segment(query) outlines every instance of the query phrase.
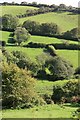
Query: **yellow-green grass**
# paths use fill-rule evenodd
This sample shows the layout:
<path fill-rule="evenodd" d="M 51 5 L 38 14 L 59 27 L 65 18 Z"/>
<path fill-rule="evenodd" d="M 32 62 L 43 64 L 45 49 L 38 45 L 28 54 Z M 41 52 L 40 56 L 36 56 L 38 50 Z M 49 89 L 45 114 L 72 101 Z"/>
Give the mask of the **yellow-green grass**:
<path fill-rule="evenodd" d="M 34 63 L 36 60 L 36 56 L 37 56 L 43 53 L 43 49 L 37 48 L 38 49 L 32 48 L 26 48 L 20 47 L 16 46 L 18 47 L 7 46 L 6 48 L 9 52 L 16 51 L 21 51 L 26 55 L 24 56 L 28 56 Z"/>
<path fill-rule="evenodd" d="M 63 43 L 65 41 L 66 42 L 67 41 L 69 43 L 74 44 L 78 44 L 78 42 L 74 41 L 61 39 L 50 37 L 36 36 L 31 35 L 30 40 L 29 38 L 28 42 L 24 43 L 25 44 L 29 42 L 40 43 L 50 44 L 55 43 Z M 4 31 L 0 31 L 0 40 L 4 40 L 4 41 L 8 42 L 8 40 L 10 37 L 11 32 Z M 8 44 L 8 43 L 7 42 L 7 44 Z"/>
<path fill-rule="evenodd" d="M 60 43 L 67 42 L 71 44 L 78 44 L 78 42 L 69 40 L 61 39 L 56 38 L 52 37 L 48 37 L 38 36 L 31 36 L 31 39 L 30 37 L 29 42 L 40 43 L 51 44 L 56 43 Z"/>
<path fill-rule="evenodd" d="M 68 120 L 72 120 L 73 116 L 73 112 L 77 110 L 77 107 L 71 107 L 71 104 L 66 104 L 62 107 L 61 105 L 53 104 L 52 105 L 48 105 L 40 106 L 29 109 L 25 109 L 15 110 L 17 109 L 13 110 L 3 110 L 3 118 L 46 118 L 46 120 L 49 120 L 49 118 L 59 118 L 59 120 L 62 120 L 63 117 L 63 120 L 66 120 L 64 119 L 69 118 Z"/>
<path fill-rule="evenodd" d="M 60 28 L 62 32 L 73 29 L 74 28 L 78 26 L 78 15 L 74 15 L 72 14 L 71 16 L 69 12 L 58 13 L 54 12 L 49 12 L 51 13 L 42 14 L 34 16 L 22 18 L 20 19 L 20 23 L 22 23 L 27 20 L 30 20 L 42 23 L 46 23 L 44 22 L 48 23 L 52 23 L 50 22 L 55 23 L 60 27 Z"/>
<path fill-rule="evenodd" d="M 1 40 L 8 42 L 8 40 L 10 36 L 11 32 L 4 31 L 0 31 L 0 41 L 3 41 Z"/>
<path fill-rule="evenodd" d="M 13 6 L 9 5 L 11 6 L 0 6 L 0 15 L 9 14 L 11 14 L 15 16 L 17 15 L 26 13 L 26 10 L 33 9 L 31 10 L 35 9 L 39 9 L 37 7 L 23 6 Z"/>
<path fill-rule="evenodd" d="M 18 50 L 24 52 L 26 56 L 29 56 L 32 61 L 35 62 L 36 62 L 36 56 L 41 55 L 43 52 L 44 54 L 43 49 L 39 48 L 27 48 L 21 47 L 15 46 L 17 47 L 11 46 L 7 46 L 6 49 L 11 52 L 11 51 L 15 51 Z M 57 54 L 63 58 L 68 61 L 73 65 L 74 69 L 78 67 L 78 64 L 79 60 L 78 62 L 79 57 L 78 59 L 79 55 L 78 57 L 80 51 L 74 50 L 57 50 Z"/>
<path fill-rule="evenodd" d="M 69 81 L 79 81 L 76 79 L 71 79 L 69 80 L 60 80 L 53 82 L 46 80 L 37 80 L 35 87 L 36 91 L 39 95 L 48 94 L 52 95 L 53 91 L 53 86 L 60 85 L 58 86 L 63 86 L 64 85 Z"/>
<path fill-rule="evenodd" d="M 79 65 L 79 57 L 80 51 L 76 50 L 57 50 L 58 55 L 62 57 L 68 61 L 71 61 L 69 62 L 73 65 L 74 69 L 78 67 Z"/>

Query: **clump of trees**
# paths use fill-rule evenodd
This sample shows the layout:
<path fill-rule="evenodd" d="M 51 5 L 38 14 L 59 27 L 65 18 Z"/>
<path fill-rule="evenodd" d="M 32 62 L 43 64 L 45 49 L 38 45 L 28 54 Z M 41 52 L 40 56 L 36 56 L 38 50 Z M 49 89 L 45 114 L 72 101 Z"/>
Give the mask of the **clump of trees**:
<path fill-rule="evenodd" d="M 24 28 L 20 27 L 17 27 L 14 32 L 14 40 L 17 44 L 18 42 L 18 46 L 19 45 L 23 42 L 27 41 L 30 37 L 30 35 L 28 31 Z"/>
<path fill-rule="evenodd" d="M 73 66 L 65 60 L 59 57 L 60 56 L 56 56 L 51 59 L 49 60 L 46 60 L 45 65 L 48 69 L 50 72 L 53 79 L 54 80 L 52 81 L 57 80 L 69 79 L 73 74 L 74 73 Z"/>
<path fill-rule="evenodd" d="M 12 64 L 6 64 L 8 63 L 4 62 L 2 64 L 3 68 L 2 66 L 2 87 L 3 93 L 2 100 L 3 108 L 26 108 L 33 107 L 35 105 L 42 105 L 44 103 L 43 99 L 40 98 L 35 91 L 34 87 L 35 85 L 35 79 L 31 77 L 30 73 L 29 71 L 18 68 L 15 64 L 11 63 Z"/>
<path fill-rule="evenodd" d="M 6 15 L 3 15 L 1 19 L 2 19 L 2 22 L 1 27 L 3 30 L 10 31 L 14 31 L 19 24 L 19 19 L 18 18 L 13 16 L 9 14 L 4 14 Z"/>
<path fill-rule="evenodd" d="M 78 80 L 74 80 L 72 81 L 68 81 L 65 85 L 61 86 L 58 85 L 53 87 L 53 93 L 52 97 L 51 97 L 55 104 L 56 103 L 80 103 L 80 93 L 79 89 L 80 83 L 79 84 Z"/>
<path fill-rule="evenodd" d="M 60 32 L 60 30 L 57 24 L 53 23 L 44 23 L 40 24 L 40 23 L 33 21 L 28 21 L 30 20 L 26 21 L 23 23 L 23 27 L 27 29 L 31 34 L 36 35 L 40 35 L 49 36 L 58 35 Z"/>
<path fill-rule="evenodd" d="M 73 28 L 73 29 L 64 33 L 63 32 L 63 37 L 66 39 L 70 39 L 78 41 L 79 33 L 80 32 L 79 28 Z"/>

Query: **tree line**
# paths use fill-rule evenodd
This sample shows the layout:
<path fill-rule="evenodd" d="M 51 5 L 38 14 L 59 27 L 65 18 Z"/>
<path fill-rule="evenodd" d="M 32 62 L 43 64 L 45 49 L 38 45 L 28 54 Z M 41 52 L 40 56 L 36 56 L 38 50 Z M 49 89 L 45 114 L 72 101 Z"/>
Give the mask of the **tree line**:
<path fill-rule="evenodd" d="M 24 2 L 24 1 L 20 3 L 16 3 L 14 2 L 10 3 L 6 2 L 0 3 L 0 5 L 11 5 L 24 6 L 31 6 L 40 8 L 44 7 L 45 8 L 46 7 L 54 9 L 54 11 L 65 11 L 72 12 L 78 14 L 79 13 L 80 15 L 80 8 L 74 7 L 73 8 L 70 4 L 70 6 L 66 6 L 65 4 L 56 5 L 54 4 L 50 5 L 44 4 L 39 4 L 36 2 L 31 2 L 33 3 Z"/>

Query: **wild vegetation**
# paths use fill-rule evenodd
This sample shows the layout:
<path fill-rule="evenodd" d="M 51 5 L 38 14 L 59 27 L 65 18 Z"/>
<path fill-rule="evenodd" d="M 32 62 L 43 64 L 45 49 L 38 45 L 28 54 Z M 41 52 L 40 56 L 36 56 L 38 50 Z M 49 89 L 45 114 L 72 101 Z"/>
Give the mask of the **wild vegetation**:
<path fill-rule="evenodd" d="M 80 46 L 78 43 L 79 36 L 78 35 L 79 30 L 77 24 L 78 9 L 62 4 L 58 6 L 54 5 L 48 5 L 38 4 L 35 2 L 31 3 L 22 2 L 21 4 L 5 2 L 1 4 L 4 10 L 3 14 L 0 18 L 0 36 L 1 34 L 0 41 L 0 56 L 3 58 L 1 62 L 2 66 L 0 66 L 2 70 L 2 88 L 3 94 L 2 98 L 3 110 L 3 118 L 12 118 L 10 117 L 17 118 L 42 118 L 40 117 L 47 118 L 78 118 L 80 112 L 78 108 L 80 105 L 80 98 L 79 83 L 78 79 L 80 78 L 80 67 L 78 64 L 78 57 Z M 19 7 L 19 10 L 23 9 L 21 13 L 18 11 L 14 13 Z M 7 9 L 7 14 L 5 14 L 5 9 Z M 25 112 L 24 116 L 21 115 Z M 9 11 L 12 9 L 13 12 Z M 11 9 L 11 4 L 13 6 Z"/>

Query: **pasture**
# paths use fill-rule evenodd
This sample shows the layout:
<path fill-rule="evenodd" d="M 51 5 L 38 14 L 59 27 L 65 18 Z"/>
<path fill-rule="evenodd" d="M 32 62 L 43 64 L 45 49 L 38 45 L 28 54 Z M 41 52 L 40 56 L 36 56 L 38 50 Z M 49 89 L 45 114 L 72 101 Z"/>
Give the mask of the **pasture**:
<path fill-rule="evenodd" d="M 21 14 L 22 14 L 26 13 L 26 9 L 27 10 L 33 9 L 31 10 L 35 9 L 39 9 L 35 7 L 25 6 L 10 6 L 12 5 L 8 6 L 9 5 L 5 6 L 0 6 L 0 15 L 3 15 L 7 13 L 8 14 L 12 14 L 14 16 Z"/>
<path fill-rule="evenodd" d="M 54 38 L 55 37 L 33 36 L 32 34 L 29 40 L 28 40 L 28 42 L 25 42 L 28 43 L 28 42 L 33 42 L 33 43 L 45 43 L 45 44 L 52 44 L 52 43 L 63 43 L 63 42 L 67 42 L 72 44 L 78 44 L 78 42 L 75 41 L 71 41 L 72 40 L 58 39 L 58 38 Z M 8 43 L 8 40 L 10 37 L 11 32 L 7 32 L 7 31 L 0 31 L 0 40 L 3 40 L 7 42 L 7 44 L 10 44 Z M 25 43 L 24 43 L 25 44 Z"/>
<path fill-rule="evenodd" d="M 71 107 L 71 105 L 69 104 L 63 106 L 55 104 L 51 104 L 53 105 L 48 105 L 40 106 L 29 109 L 15 110 L 3 110 L 3 116 L 1 117 L 6 118 L 46 118 L 48 120 L 50 118 L 60 118 L 58 119 L 62 120 L 62 118 L 64 118 L 63 120 L 65 120 L 65 118 L 68 118 L 71 120 L 73 117 L 73 115 L 74 111 L 78 108 L 76 107 Z"/>
<path fill-rule="evenodd" d="M 62 33 L 63 32 L 64 32 L 72 29 L 78 26 L 78 15 L 74 15 L 68 12 L 59 13 L 55 12 L 51 12 L 51 13 L 42 14 L 34 16 L 22 18 L 20 19 L 20 23 L 22 23 L 27 20 L 36 21 L 36 22 L 45 23 L 45 22 L 48 23 L 52 23 L 50 22 L 55 23 L 60 27 Z"/>
<path fill-rule="evenodd" d="M 36 56 L 41 55 L 43 53 L 44 53 L 42 48 L 35 48 L 37 49 L 33 48 L 27 48 L 15 46 L 14 45 L 12 46 L 6 46 L 6 49 L 11 52 L 11 51 L 18 50 L 22 51 L 26 54 L 25 55 L 30 57 L 32 61 L 35 61 Z M 75 68 L 79 67 L 78 66 L 78 61 L 79 51 L 75 50 L 57 50 L 58 55 L 59 55 L 69 61 L 70 61 L 70 62 L 74 67 Z M 49 37 L 37 36 L 30 36 L 32 37 L 28 40 L 29 41 L 25 43 L 22 44 L 27 44 L 29 42 L 39 43 L 51 44 L 52 43 L 62 43 L 63 41 L 67 41 L 66 40 Z M 10 37 L 11 32 L 0 31 L 0 40 L 3 40 L 7 42 L 7 45 L 10 45 L 10 43 L 8 43 L 8 40 Z M 69 43 L 76 44 L 78 44 L 78 42 L 73 41 L 69 41 Z"/>

